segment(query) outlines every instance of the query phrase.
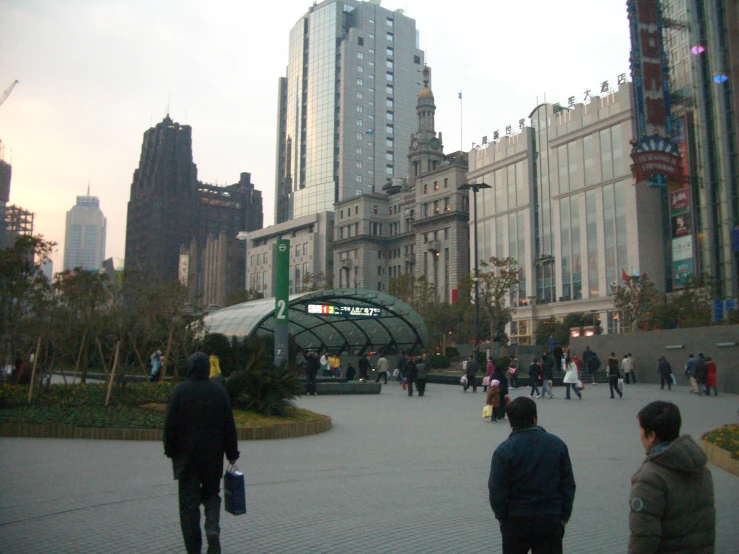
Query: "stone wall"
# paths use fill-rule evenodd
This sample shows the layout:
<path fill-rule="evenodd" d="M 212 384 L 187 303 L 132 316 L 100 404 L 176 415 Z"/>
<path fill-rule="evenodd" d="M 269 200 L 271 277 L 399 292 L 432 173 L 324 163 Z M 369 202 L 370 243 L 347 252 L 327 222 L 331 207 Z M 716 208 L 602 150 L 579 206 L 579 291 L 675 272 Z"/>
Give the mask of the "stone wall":
<path fill-rule="evenodd" d="M 659 383 L 657 372 L 657 359 L 662 355 L 669 361 L 680 384 L 685 384 L 684 366 L 691 353 L 697 356 L 700 352 L 713 359 L 718 369 L 717 378 L 719 391 L 739 393 L 739 325 L 723 325 L 696 328 L 617 334 L 601 335 L 593 337 L 582 337 L 571 339 L 570 352 L 581 354 L 587 345 L 598 354 L 604 367 L 610 352 L 615 352 L 620 360 L 626 352 L 632 353 L 635 361 L 638 382 Z M 734 346 L 717 346 L 722 343 Z"/>

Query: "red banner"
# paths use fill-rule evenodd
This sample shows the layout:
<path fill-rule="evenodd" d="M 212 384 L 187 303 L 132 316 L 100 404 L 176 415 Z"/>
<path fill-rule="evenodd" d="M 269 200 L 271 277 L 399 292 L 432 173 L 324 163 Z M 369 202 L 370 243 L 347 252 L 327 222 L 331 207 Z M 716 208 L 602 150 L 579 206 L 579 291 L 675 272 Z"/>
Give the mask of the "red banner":
<path fill-rule="evenodd" d="M 680 158 L 675 155 L 659 151 L 633 152 L 632 157 L 635 163 L 633 167 L 635 179 L 639 182 L 650 179 L 653 175 L 660 174 L 664 175 L 666 180 L 679 182 L 681 178 L 682 169 L 680 165 Z"/>

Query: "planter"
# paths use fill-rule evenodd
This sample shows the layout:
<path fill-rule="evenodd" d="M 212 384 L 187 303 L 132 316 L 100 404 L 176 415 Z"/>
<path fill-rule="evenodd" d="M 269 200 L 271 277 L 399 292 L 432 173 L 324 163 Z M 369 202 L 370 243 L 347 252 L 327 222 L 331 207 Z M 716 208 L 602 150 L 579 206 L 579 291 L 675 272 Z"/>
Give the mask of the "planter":
<path fill-rule="evenodd" d="M 701 440 L 700 444 L 708 459 L 711 463 L 739 477 L 739 460 L 733 458 L 731 453 L 705 440 Z"/>

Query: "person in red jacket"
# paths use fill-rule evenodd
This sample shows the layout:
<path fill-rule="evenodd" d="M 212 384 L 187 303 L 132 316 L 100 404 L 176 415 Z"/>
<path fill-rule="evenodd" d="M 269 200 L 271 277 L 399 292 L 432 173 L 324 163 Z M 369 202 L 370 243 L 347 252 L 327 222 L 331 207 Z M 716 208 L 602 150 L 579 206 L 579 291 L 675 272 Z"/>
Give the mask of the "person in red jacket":
<path fill-rule="evenodd" d="M 717 367 L 710 357 L 707 357 L 705 364 L 706 375 L 705 382 L 706 392 L 706 396 L 710 396 L 711 389 L 713 390 L 715 397 L 718 394 L 717 389 L 717 379 L 716 375 L 717 371 Z"/>

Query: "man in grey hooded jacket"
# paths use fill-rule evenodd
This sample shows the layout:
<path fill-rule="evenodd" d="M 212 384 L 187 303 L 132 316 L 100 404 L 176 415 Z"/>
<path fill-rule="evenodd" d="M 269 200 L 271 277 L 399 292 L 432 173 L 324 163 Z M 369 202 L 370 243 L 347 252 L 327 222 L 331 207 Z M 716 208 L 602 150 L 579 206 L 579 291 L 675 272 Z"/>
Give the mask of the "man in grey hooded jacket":
<path fill-rule="evenodd" d="M 670 402 L 658 401 L 649 404 L 638 413 L 641 440 L 648 458 L 631 479 L 629 554 L 675 553 L 690 554 L 709 554 L 714 552 L 715 538 L 715 522 L 714 491 L 711 473 L 706 466 L 707 458 L 701 449 L 689 435 L 680 436 L 681 418 L 678 407 Z"/>

